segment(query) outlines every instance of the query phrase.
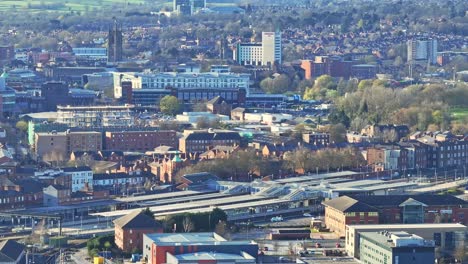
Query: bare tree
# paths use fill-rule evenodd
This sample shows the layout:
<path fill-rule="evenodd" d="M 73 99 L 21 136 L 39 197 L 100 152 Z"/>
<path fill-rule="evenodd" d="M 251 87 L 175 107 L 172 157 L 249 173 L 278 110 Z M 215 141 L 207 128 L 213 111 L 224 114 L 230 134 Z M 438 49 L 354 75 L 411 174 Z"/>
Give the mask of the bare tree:
<path fill-rule="evenodd" d="M 186 216 L 183 220 L 183 226 L 184 232 L 189 233 L 187 232 L 191 232 L 194 228 L 194 225 L 190 217 L 188 216 Z"/>
<path fill-rule="evenodd" d="M 226 223 L 223 221 L 219 221 L 216 225 L 215 229 L 215 233 L 217 233 L 219 235 L 223 236 L 225 235 L 227 230 L 226 229 Z"/>
<path fill-rule="evenodd" d="M 457 259 L 459 263 L 464 263 L 464 261 L 466 258 L 466 252 L 464 246 L 458 246 L 455 251 L 454 255 L 456 259 Z"/>

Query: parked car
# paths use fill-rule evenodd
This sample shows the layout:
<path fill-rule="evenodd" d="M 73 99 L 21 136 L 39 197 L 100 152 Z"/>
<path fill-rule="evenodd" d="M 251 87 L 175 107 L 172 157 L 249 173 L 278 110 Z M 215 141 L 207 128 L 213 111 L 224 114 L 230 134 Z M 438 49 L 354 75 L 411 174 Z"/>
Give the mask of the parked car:
<path fill-rule="evenodd" d="M 272 217 L 271 220 L 271 222 L 279 222 L 283 221 L 283 218 L 280 216 L 275 216 L 277 217 Z"/>

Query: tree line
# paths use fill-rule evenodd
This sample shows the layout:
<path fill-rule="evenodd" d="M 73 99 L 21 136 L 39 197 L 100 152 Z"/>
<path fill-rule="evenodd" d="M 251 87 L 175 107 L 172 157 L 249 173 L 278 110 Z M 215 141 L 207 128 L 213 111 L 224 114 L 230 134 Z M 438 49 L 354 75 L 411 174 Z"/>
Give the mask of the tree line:
<path fill-rule="evenodd" d="M 457 107 L 468 108 L 468 85 L 465 83 L 458 83 L 452 87 L 442 84 L 423 84 L 413 85 L 403 88 L 388 88 L 374 81 L 361 81 L 357 90 L 342 97 L 335 99 L 336 107 L 329 117 L 330 122 L 344 124 L 351 129 L 358 131 L 368 124 L 379 124 L 383 123 L 406 124 L 414 131 L 419 130 L 446 130 L 451 129 L 458 133 L 468 133 L 467 120 L 454 120 L 451 111 L 453 107 Z"/>

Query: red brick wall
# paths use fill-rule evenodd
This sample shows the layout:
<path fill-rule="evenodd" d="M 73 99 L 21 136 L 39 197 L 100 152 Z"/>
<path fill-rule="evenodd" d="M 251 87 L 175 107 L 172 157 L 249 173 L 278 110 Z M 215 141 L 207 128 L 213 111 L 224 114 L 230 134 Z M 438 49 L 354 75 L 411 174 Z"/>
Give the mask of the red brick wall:
<path fill-rule="evenodd" d="M 126 252 L 130 252 L 135 248 L 139 249 L 141 252 L 143 249 L 143 234 L 158 233 L 162 233 L 162 229 L 146 228 L 148 229 L 123 229 L 123 242 L 122 247 L 121 249 Z M 117 231 L 117 226 L 116 229 Z"/>
<path fill-rule="evenodd" d="M 173 147 L 177 148 L 177 139 L 175 131 L 139 131 L 135 132 L 130 131 L 126 132 L 106 132 L 105 145 L 107 150 L 134 151 L 149 151 L 159 146 L 164 145 Z"/>
<path fill-rule="evenodd" d="M 353 224 L 379 224 L 379 217 L 377 216 L 368 216 L 368 214 L 366 211 L 362 217 L 361 218 L 360 213 L 356 213 L 355 212 L 356 216 L 346 216 L 345 219 L 345 223 L 346 225 Z"/>

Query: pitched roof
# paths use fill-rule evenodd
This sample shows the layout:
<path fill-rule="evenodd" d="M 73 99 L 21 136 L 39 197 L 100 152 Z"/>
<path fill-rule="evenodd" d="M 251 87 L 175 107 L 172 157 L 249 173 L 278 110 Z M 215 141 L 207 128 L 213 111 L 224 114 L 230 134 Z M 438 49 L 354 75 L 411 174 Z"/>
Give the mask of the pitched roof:
<path fill-rule="evenodd" d="M 226 102 L 224 98 L 220 96 L 215 96 L 215 97 L 208 101 L 207 104 L 220 104 L 224 102 Z"/>
<path fill-rule="evenodd" d="M 52 187 L 56 189 L 57 190 L 67 190 L 68 188 L 62 185 L 54 184 L 50 185 L 46 188 L 51 187 Z"/>
<path fill-rule="evenodd" d="M 217 133 L 201 132 L 196 132 L 188 135 L 185 139 L 188 140 L 240 140 L 241 138 L 238 132 L 224 132 L 220 133 L 216 132 Z"/>
<path fill-rule="evenodd" d="M 202 183 L 211 179 L 215 180 L 219 180 L 220 179 L 216 176 L 210 173 L 206 172 L 201 172 L 199 173 L 195 173 L 182 175 L 184 176 L 182 177 L 188 180 L 192 183 Z"/>
<path fill-rule="evenodd" d="M 15 183 L 14 183 L 9 179 L 5 176 L 4 175 L 0 176 L 0 186 L 15 186 Z"/>
<path fill-rule="evenodd" d="M 155 228 L 160 226 L 160 224 L 155 220 L 149 216 L 145 214 L 139 209 L 137 209 L 130 213 L 113 221 L 115 225 L 116 225 L 122 228 Z"/>
<path fill-rule="evenodd" d="M 331 207 L 342 212 L 376 212 L 377 208 L 368 205 L 364 203 L 350 197 L 346 196 L 342 196 L 337 198 L 323 202 L 324 205 Z"/>
<path fill-rule="evenodd" d="M 159 146 L 154 149 L 154 152 L 157 153 L 166 153 L 170 151 L 176 151 L 176 148 L 170 146 L 166 146 L 162 145 L 164 146 Z"/>
<path fill-rule="evenodd" d="M 353 198 L 369 205 L 377 207 L 380 206 L 397 206 L 401 204 L 411 198 L 414 200 L 424 204 L 428 206 L 435 205 L 468 205 L 468 202 L 451 195 L 444 195 L 424 194 L 419 195 L 376 195 L 370 196 L 360 195 L 352 196 Z"/>
<path fill-rule="evenodd" d="M 12 240 L 7 240 L 0 242 L 0 262 L 13 262 L 17 260 L 18 258 L 22 253 L 24 249 L 24 245 Z"/>
<path fill-rule="evenodd" d="M 86 166 L 82 166 L 78 167 L 66 167 L 62 169 L 65 172 L 75 172 L 88 171 L 92 171 L 92 169 L 90 167 Z"/>
<path fill-rule="evenodd" d="M 376 195 L 368 196 L 364 195 L 346 196 L 342 196 L 322 203 L 325 205 L 331 207 L 343 212 L 362 212 L 375 211 L 379 208 L 384 207 L 398 207 L 408 203 L 421 203 L 425 206 L 438 205 L 449 205 L 453 206 L 464 205 L 468 205 L 468 202 L 451 195 L 440 195 L 425 194 L 421 195 Z"/>
<path fill-rule="evenodd" d="M 245 112 L 246 109 L 241 107 L 236 107 L 238 108 L 234 108 L 231 112 Z"/>
<path fill-rule="evenodd" d="M 42 182 L 37 180 L 31 179 L 23 179 L 15 181 L 16 184 L 22 187 L 23 192 L 28 193 L 35 193 L 42 192 L 44 187 L 46 187 L 46 185 Z"/>

